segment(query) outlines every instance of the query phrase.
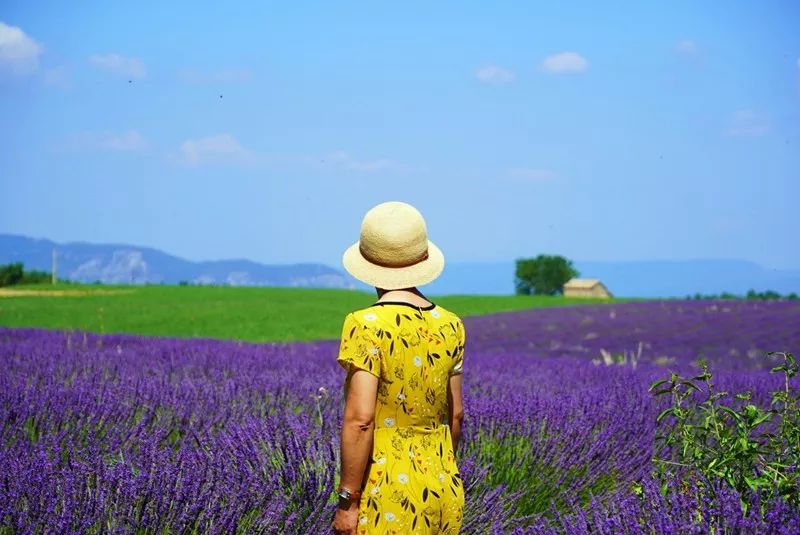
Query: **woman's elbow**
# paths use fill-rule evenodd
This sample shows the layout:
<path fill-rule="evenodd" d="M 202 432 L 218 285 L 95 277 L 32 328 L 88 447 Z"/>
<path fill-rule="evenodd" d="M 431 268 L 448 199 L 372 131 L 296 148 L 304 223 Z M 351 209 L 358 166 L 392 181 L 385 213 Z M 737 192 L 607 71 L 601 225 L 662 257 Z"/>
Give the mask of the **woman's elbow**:
<path fill-rule="evenodd" d="M 464 413 L 463 408 L 459 407 L 453 409 L 450 416 L 452 421 L 462 422 L 464 419 Z"/>
<path fill-rule="evenodd" d="M 354 410 L 352 411 L 347 411 L 344 416 L 344 424 L 348 426 L 356 428 L 364 432 L 368 431 L 374 426 L 374 411 L 358 411 Z"/>

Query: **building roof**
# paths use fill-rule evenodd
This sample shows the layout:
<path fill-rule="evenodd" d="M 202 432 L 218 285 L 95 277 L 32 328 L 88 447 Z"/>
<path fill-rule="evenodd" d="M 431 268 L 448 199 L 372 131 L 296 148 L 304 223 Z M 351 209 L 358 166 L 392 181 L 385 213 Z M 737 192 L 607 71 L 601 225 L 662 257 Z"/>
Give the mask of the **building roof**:
<path fill-rule="evenodd" d="M 581 288 L 586 289 L 591 288 L 599 284 L 602 284 L 599 279 L 580 279 L 572 278 L 563 286 L 571 288 Z"/>

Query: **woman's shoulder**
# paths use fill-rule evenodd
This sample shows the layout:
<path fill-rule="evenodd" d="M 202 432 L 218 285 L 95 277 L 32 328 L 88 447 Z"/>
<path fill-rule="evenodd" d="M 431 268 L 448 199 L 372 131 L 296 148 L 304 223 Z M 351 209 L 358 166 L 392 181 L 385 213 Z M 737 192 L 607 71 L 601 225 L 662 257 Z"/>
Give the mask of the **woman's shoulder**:
<path fill-rule="evenodd" d="M 382 322 L 394 323 L 398 324 L 404 320 L 434 321 L 440 323 L 461 323 L 459 316 L 453 312 L 433 302 L 427 306 L 419 306 L 405 302 L 384 301 L 375 303 L 370 306 L 353 312 L 357 319 Z"/>
<path fill-rule="evenodd" d="M 388 306 L 383 303 L 377 303 L 351 312 L 347 314 L 346 321 L 355 323 L 366 326 L 370 325 L 388 330 L 396 324 L 395 318 L 399 315 L 406 319 L 411 320 L 413 316 L 417 314 L 416 309 L 409 307 Z"/>
<path fill-rule="evenodd" d="M 429 319 L 440 322 L 461 324 L 461 319 L 457 314 L 442 306 L 432 302 L 427 306 L 418 306 L 410 303 L 398 301 L 385 301 L 374 303 L 370 306 L 352 311 L 347 315 L 350 320 L 360 323 L 397 323 L 401 320 L 424 320 Z"/>
<path fill-rule="evenodd" d="M 434 312 L 434 317 L 438 317 L 446 321 L 451 322 L 461 322 L 461 318 L 455 313 L 450 310 L 445 308 L 440 305 L 436 305 L 432 312 Z"/>
<path fill-rule="evenodd" d="M 437 306 L 436 310 L 437 310 L 439 317 L 437 318 L 440 328 L 444 328 L 445 326 L 458 336 L 459 338 L 463 340 L 465 333 L 465 327 L 460 317 L 455 313 L 442 307 Z"/>
<path fill-rule="evenodd" d="M 373 305 L 352 311 L 347 314 L 347 319 L 363 324 L 368 323 L 379 322 L 383 315 L 381 310 Z"/>
<path fill-rule="evenodd" d="M 383 303 L 375 303 L 367 307 L 355 310 L 347 314 L 347 319 L 354 322 L 365 325 L 369 324 L 373 324 L 377 326 L 388 326 L 398 314 L 409 318 L 416 314 L 417 309 L 410 304 L 406 307 L 392 306 L 400 303 L 381 302 Z"/>

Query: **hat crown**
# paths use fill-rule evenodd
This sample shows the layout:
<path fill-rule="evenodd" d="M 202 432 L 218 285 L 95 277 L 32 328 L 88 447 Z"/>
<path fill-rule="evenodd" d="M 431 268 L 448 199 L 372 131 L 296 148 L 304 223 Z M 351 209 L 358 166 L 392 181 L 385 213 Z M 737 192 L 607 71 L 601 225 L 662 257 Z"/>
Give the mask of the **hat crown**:
<path fill-rule="evenodd" d="M 409 204 L 396 201 L 380 203 L 368 211 L 364 216 L 361 226 L 359 246 L 362 255 L 369 261 L 380 266 L 393 267 L 403 267 L 412 265 L 426 259 L 428 255 L 428 240 L 426 223 L 418 210 Z"/>

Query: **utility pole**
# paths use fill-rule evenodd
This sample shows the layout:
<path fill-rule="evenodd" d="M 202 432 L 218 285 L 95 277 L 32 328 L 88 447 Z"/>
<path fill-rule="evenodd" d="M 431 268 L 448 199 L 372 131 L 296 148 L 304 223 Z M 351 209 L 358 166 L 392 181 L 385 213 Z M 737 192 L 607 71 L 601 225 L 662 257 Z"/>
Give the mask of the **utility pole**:
<path fill-rule="evenodd" d="M 52 285 L 56 285 L 57 277 L 56 273 L 57 263 L 57 253 L 55 248 L 53 248 L 52 253 L 52 260 L 51 281 Z"/>

